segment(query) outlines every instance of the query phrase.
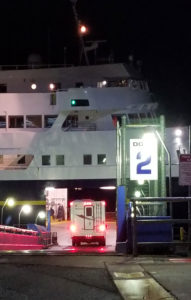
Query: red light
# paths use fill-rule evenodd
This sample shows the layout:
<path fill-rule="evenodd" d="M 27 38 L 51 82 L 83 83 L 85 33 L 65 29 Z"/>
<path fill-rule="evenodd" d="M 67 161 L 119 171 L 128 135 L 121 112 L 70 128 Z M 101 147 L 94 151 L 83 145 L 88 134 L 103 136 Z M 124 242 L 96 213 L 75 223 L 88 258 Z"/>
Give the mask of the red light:
<path fill-rule="evenodd" d="M 97 250 L 100 252 L 105 252 L 105 248 L 102 247 Z"/>
<path fill-rule="evenodd" d="M 92 202 L 83 202 L 84 205 L 92 205 Z"/>
<path fill-rule="evenodd" d="M 86 235 L 87 240 L 88 239 L 91 239 L 92 237 L 92 235 Z"/>
<path fill-rule="evenodd" d="M 76 228 L 77 230 L 76 225 L 72 224 L 71 224 L 70 226 L 70 230 L 72 233 L 76 232 Z"/>
<path fill-rule="evenodd" d="M 106 206 L 106 202 L 105 201 L 101 201 L 102 205 L 105 206 Z"/>
<path fill-rule="evenodd" d="M 99 224 L 99 231 L 101 231 L 102 232 L 106 230 L 106 228 L 105 224 L 101 224 L 100 226 Z"/>

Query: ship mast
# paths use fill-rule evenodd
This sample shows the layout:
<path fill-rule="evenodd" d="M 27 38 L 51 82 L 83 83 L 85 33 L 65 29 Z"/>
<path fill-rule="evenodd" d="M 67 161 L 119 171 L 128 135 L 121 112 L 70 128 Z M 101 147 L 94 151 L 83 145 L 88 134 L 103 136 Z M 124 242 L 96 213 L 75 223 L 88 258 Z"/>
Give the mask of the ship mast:
<path fill-rule="evenodd" d="M 79 39 L 80 49 L 79 62 L 80 65 L 81 61 L 81 54 L 84 54 L 85 61 L 86 65 L 89 65 L 89 62 L 88 57 L 86 52 L 84 43 L 83 34 L 79 33 L 80 21 L 78 17 L 78 15 L 76 7 L 77 0 L 70 0 L 72 4 L 72 6 L 73 12 L 77 27 L 77 32 Z"/>

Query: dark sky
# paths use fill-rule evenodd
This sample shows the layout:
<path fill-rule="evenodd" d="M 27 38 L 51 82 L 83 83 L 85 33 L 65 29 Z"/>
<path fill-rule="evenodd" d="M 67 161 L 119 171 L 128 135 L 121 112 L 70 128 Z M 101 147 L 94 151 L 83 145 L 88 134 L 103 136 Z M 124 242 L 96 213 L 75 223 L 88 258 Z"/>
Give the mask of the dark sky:
<path fill-rule="evenodd" d="M 134 59 L 143 61 L 143 71 L 145 76 L 149 81 L 157 99 L 161 104 L 161 110 L 168 114 L 168 120 L 175 119 L 177 123 L 184 124 L 190 122 L 189 110 L 191 106 L 191 76 L 190 72 L 191 62 L 191 30 L 190 1 L 180 0 L 181 1 L 127 0 L 77 0 L 77 7 L 79 18 L 89 26 L 89 34 L 85 39 L 103 39 L 108 41 L 107 46 L 113 53 L 116 62 L 128 62 L 129 55 L 133 53 Z M 43 63 L 64 63 L 64 47 L 67 47 L 66 56 L 67 63 L 76 63 L 77 51 L 77 39 L 75 23 L 70 0 L 57 0 L 53 1 L 37 0 L 30 1 L 26 0 L 7 0 L 1 3 L 1 16 L 0 20 L 1 30 L 0 64 L 26 64 L 29 54 L 34 53 L 40 54 Z"/>

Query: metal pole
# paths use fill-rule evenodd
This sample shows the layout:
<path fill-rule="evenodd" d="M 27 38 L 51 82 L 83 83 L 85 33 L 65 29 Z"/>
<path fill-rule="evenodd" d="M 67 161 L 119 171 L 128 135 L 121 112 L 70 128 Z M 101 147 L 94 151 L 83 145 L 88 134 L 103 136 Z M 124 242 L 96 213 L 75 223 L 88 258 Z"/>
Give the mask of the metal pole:
<path fill-rule="evenodd" d="M 156 129 L 155 133 L 156 131 L 157 136 L 159 139 L 161 143 L 167 154 L 168 159 L 169 173 L 169 197 L 172 197 L 172 192 L 171 177 L 171 157 L 170 153 L 167 148 L 160 135 L 158 131 Z M 163 198 L 163 195 L 162 196 Z"/>
<path fill-rule="evenodd" d="M 7 200 L 6 200 L 3 205 L 1 211 L 1 225 L 3 225 L 3 210 L 7 202 Z"/>
<path fill-rule="evenodd" d="M 117 143 L 117 154 L 116 158 L 117 166 L 117 185 L 118 187 L 121 183 L 121 159 L 120 155 L 121 157 L 120 152 L 120 133 L 119 122 L 117 122 L 117 129 L 116 133 L 117 137 L 116 135 Z"/>
<path fill-rule="evenodd" d="M 191 210 L 190 199 L 188 199 L 188 219 L 191 219 Z M 190 234 L 191 232 L 191 227 L 189 223 L 188 226 L 188 242 L 190 242 L 190 238 L 191 238 Z"/>
<path fill-rule="evenodd" d="M 189 124 L 188 128 L 189 140 L 189 152 L 191 155 L 191 127 Z M 188 195 L 190 198 L 191 194 L 191 186 L 188 186 Z"/>
<path fill-rule="evenodd" d="M 133 200 L 133 206 L 134 210 L 133 211 L 134 215 L 133 219 L 131 216 L 132 220 L 132 242 L 133 246 L 132 244 L 133 248 L 132 246 L 133 250 L 133 256 L 137 256 L 137 235 L 136 224 L 137 226 L 136 219 L 136 202 L 137 201 Z"/>
<path fill-rule="evenodd" d="M 166 195 L 166 175 L 165 158 L 165 154 L 164 152 L 165 148 L 164 145 L 161 149 L 161 195 L 159 196 L 165 197 Z M 162 141 L 166 140 L 165 139 L 165 119 L 163 115 L 161 115 L 160 118 L 160 136 Z M 169 166 L 169 172 L 171 175 L 171 163 Z M 170 157 L 170 154 L 169 155 Z M 171 188 L 170 189 L 171 191 Z"/>
<path fill-rule="evenodd" d="M 126 117 L 124 114 L 122 117 L 122 140 L 121 144 L 122 152 L 121 159 L 122 157 L 121 164 L 121 184 L 126 186 Z"/>
<path fill-rule="evenodd" d="M 20 227 L 20 219 L 21 213 L 23 208 L 22 207 L 19 213 L 19 229 Z"/>

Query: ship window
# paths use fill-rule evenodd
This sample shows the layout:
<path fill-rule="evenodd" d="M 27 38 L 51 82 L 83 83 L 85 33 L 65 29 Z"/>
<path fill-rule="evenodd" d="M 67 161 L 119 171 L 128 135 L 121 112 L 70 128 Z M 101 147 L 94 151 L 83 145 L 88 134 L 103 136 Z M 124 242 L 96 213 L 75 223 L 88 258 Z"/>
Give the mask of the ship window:
<path fill-rule="evenodd" d="M 56 165 L 64 165 L 64 155 L 56 155 Z"/>
<path fill-rule="evenodd" d="M 56 105 L 56 93 L 52 93 L 51 95 L 50 93 L 50 105 Z"/>
<path fill-rule="evenodd" d="M 25 162 L 25 156 L 19 155 L 18 154 L 18 158 L 19 158 L 17 162 L 19 164 L 25 164 L 26 160 Z"/>
<path fill-rule="evenodd" d="M 76 82 L 75 85 L 76 88 L 84 87 L 84 86 L 83 82 Z"/>
<path fill-rule="evenodd" d="M 97 162 L 99 165 L 106 164 L 106 154 L 98 154 L 97 157 Z"/>
<path fill-rule="evenodd" d="M 71 127 L 78 127 L 78 116 L 76 115 L 68 115 L 62 126 L 62 128 Z"/>
<path fill-rule="evenodd" d="M 87 154 L 83 156 L 83 161 L 84 165 L 91 165 L 92 163 L 92 155 L 88 154 Z"/>
<path fill-rule="evenodd" d="M 42 117 L 39 115 L 35 116 L 26 116 L 26 127 L 29 128 L 42 128 Z"/>
<path fill-rule="evenodd" d="M 0 164 L 3 164 L 3 155 L 0 155 Z"/>
<path fill-rule="evenodd" d="M 78 106 L 78 107 L 83 106 L 89 106 L 89 100 L 87 99 L 71 99 L 70 104 L 71 102 L 71 106 L 75 107 Z"/>
<path fill-rule="evenodd" d="M 50 155 L 42 155 L 42 165 L 50 165 Z"/>
<path fill-rule="evenodd" d="M 117 122 L 119 122 L 120 127 L 122 124 L 122 116 L 125 114 L 120 114 L 122 115 L 112 115 L 112 122 L 115 128 L 117 126 Z"/>
<path fill-rule="evenodd" d="M 6 128 L 6 117 L 4 116 L 0 116 L 0 128 Z"/>
<path fill-rule="evenodd" d="M 52 126 L 54 123 L 57 117 L 57 115 L 48 115 L 44 116 L 44 127 L 47 128 L 53 127 Z"/>
<path fill-rule="evenodd" d="M 6 93 L 7 91 L 7 85 L 5 84 L 0 84 L 0 93 Z"/>
<path fill-rule="evenodd" d="M 9 116 L 9 128 L 23 128 L 24 126 L 24 117 L 22 116 Z"/>

